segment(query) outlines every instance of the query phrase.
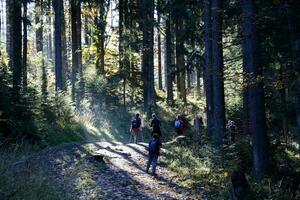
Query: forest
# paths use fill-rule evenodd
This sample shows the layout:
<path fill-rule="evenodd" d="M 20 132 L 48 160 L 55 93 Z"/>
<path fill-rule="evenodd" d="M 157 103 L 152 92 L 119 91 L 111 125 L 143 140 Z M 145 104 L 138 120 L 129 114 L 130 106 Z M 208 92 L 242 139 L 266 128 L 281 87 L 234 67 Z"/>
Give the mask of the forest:
<path fill-rule="evenodd" d="M 206 199 L 211 200 L 300 199 L 300 2 L 295 0 L 72 0 L 0 0 L 0 199 L 123 199 Z M 158 148 L 155 166 L 151 160 L 151 141 L 162 141 L 162 148 Z M 134 122 L 138 113 L 141 121 L 136 132 Z M 154 118 L 159 120 L 159 138 L 156 134 Z M 153 175 L 148 174 L 147 159 L 153 170 Z M 179 129 L 176 124 L 177 119 L 181 120 Z"/>

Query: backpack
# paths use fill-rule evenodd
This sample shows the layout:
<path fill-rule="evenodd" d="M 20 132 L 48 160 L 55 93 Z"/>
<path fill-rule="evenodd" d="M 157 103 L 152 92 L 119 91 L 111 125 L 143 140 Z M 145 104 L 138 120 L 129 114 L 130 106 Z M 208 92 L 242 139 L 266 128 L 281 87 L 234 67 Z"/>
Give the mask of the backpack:
<path fill-rule="evenodd" d="M 156 152 L 157 151 L 158 141 L 159 140 L 152 140 L 151 142 L 150 140 L 149 147 L 149 152 Z"/>
<path fill-rule="evenodd" d="M 134 128 L 138 128 L 138 121 L 135 117 L 132 121 L 132 127 Z"/>
<path fill-rule="evenodd" d="M 180 128 L 183 129 L 185 128 L 185 124 L 183 120 L 179 120 L 180 122 Z"/>
<path fill-rule="evenodd" d="M 153 128 L 155 130 L 160 130 L 160 121 L 156 118 L 152 120 Z"/>
<path fill-rule="evenodd" d="M 181 125 L 180 120 L 176 119 L 175 122 L 174 127 L 177 129 L 179 129 Z"/>

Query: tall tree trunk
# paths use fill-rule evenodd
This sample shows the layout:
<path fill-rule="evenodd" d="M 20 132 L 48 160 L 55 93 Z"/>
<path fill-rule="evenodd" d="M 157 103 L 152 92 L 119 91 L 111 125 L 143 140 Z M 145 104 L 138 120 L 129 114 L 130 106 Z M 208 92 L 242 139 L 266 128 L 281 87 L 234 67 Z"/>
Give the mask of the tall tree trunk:
<path fill-rule="evenodd" d="M 281 115 L 282 123 L 283 137 L 284 135 L 286 145 L 287 145 L 288 139 L 288 127 L 287 106 L 287 92 L 286 81 L 284 76 L 284 72 L 286 69 L 284 65 L 284 63 L 280 62 L 280 70 L 279 68 L 280 80 L 282 85 L 279 92 L 280 92 L 281 104 Z"/>
<path fill-rule="evenodd" d="M 3 3 L 2 0 L 0 0 L 0 39 L 2 42 L 2 33 L 3 29 L 2 31 L 2 25 L 3 21 L 4 21 L 2 17 L 3 17 L 3 13 L 2 6 Z"/>
<path fill-rule="evenodd" d="M 2 35 L 4 32 L 4 27 L 3 28 L 2 23 L 4 23 L 4 11 L 5 7 L 4 9 L 3 4 L 4 4 L 2 0 L 0 2 L 0 38 L 2 41 Z M 5 24 L 3 24 L 4 25 L 5 27 Z"/>
<path fill-rule="evenodd" d="M 250 130 L 249 107 L 249 93 L 246 87 L 243 91 L 243 133 L 246 135 L 251 135 Z M 244 69 L 244 73 L 246 76 L 244 79 L 244 85 L 247 85 L 247 75 L 245 74 L 248 74 L 245 69 L 245 67 L 243 67 Z"/>
<path fill-rule="evenodd" d="M 181 98 L 186 104 L 186 85 L 185 81 L 186 71 L 185 67 L 184 48 L 184 25 L 183 18 L 182 16 L 178 16 L 176 22 L 176 56 L 177 76 L 177 81 L 179 92 L 179 98 Z"/>
<path fill-rule="evenodd" d="M 36 35 L 36 48 L 37 52 L 42 52 L 43 50 L 43 14 L 42 16 L 43 10 L 43 0 L 36 0 L 35 9 L 35 21 L 37 26 Z"/>
<path fill-rule="evenodd" d="M 64 1 L 62 4 L 61 22 L 61 34 L 62 56 L 62 81 L 64 91 L 66 88 L 67 75 L 69 74 L 68 63 L 68 59 L 67 42 L 66 27 L 66 23 L 64 11 Z"/>
<path fill-rule="evenodd" d="M 46 103 L 47 95 L 47 81 L 46 66 L 44 62 L 43 47 L 43 36 L 44 38 L 43 29 L 43 0 L 37 0 L 35 6 L 35 22 L 37 26 L 36 35 L 36 48 L 37 52 L 41 54 L 42 58 L 41 62 L 42 72 L 42 83 L 41 87 L 42 97 L 44 102 L 42 103 Z"/>
<path fill-rule="evenodd" d="M 71 0 L 70 3 L 71 9 L 71 22 L 72 42 L 72 76 L 71 80 L 72 86 L 72 98 L 74 102 L 76 100 L 77 106 L 79 106 L 80 98 L 78 94 L 76 99 L 75 98 L 77 92 L 75 84 L 76 85 L 78 74 L 82 67 L 82 58 L 81 37 L 81 4 L 80 2 L 75 0 Z"/>
<path fill-rule="evenodd" d="M 51 8 L 51 0 L 48 0 L 47 5 L 47 25 L 49 26 L 48 33 L 48 39 L 47 37 L 48 43 L 48 47 L 47 51 L 48 57 L 49 59 L 53 60 L 53 48 L 52 41 L 53 43 L 52 33 L 52 29 L 50 25 L 52 24 L 52 19 L 51 15 L 52 17 Z"/>
<path fill-rule="evenodd" d="M 225 134 L 225 110 L 224 87 L 224 83 L 223 70 L 224 66 L 223 61 L 222 35 L 222 0 L 212 0 L 212 56 L 213 60 L 212 64 L 213 68 L 213 91 L 214 99 L 213 97 L 214 107 L 214 139 L 216 144 L 221 144 L 223 137 Z"/>
<path fill-rule="evenodd" d="M 23 69 L 23 88 L 26 88 L 27 86 L 27 54 L 28 50 L 27 45 L 27 24 L 28 26 L 27 20 L 28 22 L 27 15 L 27 2 L 25 1 L 21 2 L 23 3 L 23 55 L 22 59 Z"/>
<path fill-rule="evenodd" d="M 159 90 L 162 90 L 163 89 L 162 82 L 162 69 L 161 52 L 161 42 L 160 25 L 161 20 L 160 7 L 160 1 L 158 0 L 157 3 L 157 37 L 158 53 L 158 82 Z"/>
<path fill-rule="evenodd" d="M 250 131 L 252 135 L 253 154 L 254 168 L 254 174 L 259 181 L 264 175 L 268 174 L 269 168 L 268 140 L 267 135 L 267 130 L 265 114 L 265 106 L 263 84 L 261 80 L 258 80 L 258 77 L 261 76 L 259 46 L 258 37 L 256 28 L 255 23 L 255 6 L 253 0 L 243 0 L 243 9 L 244 17 L 243 22 L 244 40 L 243 44 L 244 66 L 249 73 L 248 77 L 251 82 L 251 87 L 247 88 L 249 97 L 249 101 Z"/>
<path fill-rule="evenodd" d="M 186 81 L 187 89 L 190 89 L 191 87 L 191 70 L 189 69 L 187 69 L 186 72 L 187 75 L 186 76 L 187 80 Z"/>
<path fill-rule="evenodd" d="M 153 55 L 154 37 L 154 0 L 142 0 L 142 7 L 143 15 L 142 13 L 143 23 L 142 27 L 143 35 L 143 44 L 142 61 L 143 81 L 144 79 L 143 87 L 144 107 L 144 111 L 148 113 L 152 112 L 151 111 L 151 106 L 155 103 L 154 76 L 154 59 Z"/>
<path fill-rule="evenodd" d="M 168 13 L 166 19 L 165 24 L 166 22 L 166 36 L 165 43 L 166 41 L 165 48 L 165 66 L 166 70 L 165 68 L 166 77 L 165 75 L 166 80 L 167 96 L 167 103 L 170 105 L 172 105 L 174 100 L 173 99 L 173 77 L 174 71 L 173 73 L 172 52 L 172 41 L 171 22 L 171 13 Z"/>
<path fill-rule="evenodd" d="M 123 101 L 124 107 L 126 104 L 126 79 L 124 65 L 125 67 L 124 62 L 125 53 L 124 44 L 124 0 L 119 0 L 119 66 L 121 73 L 123 77 Z"/>
<path fill-rule="evenodd" d="M 11 36 L 12 20 L 12 13 L 10 13 L 11 5 L 12 1 L 6 1 L 6 51 L 8 55 L 9 61 L 8 65 L 12 70 L 12 65 L 11 61 L 12 55 L 12 45 L 11 40 L 12 40 Z"/>
<path fill-rule="evenodd" d="M 64 89 L 63 78 L 63 65 L 62 61 L 64 58 L 63 59 L 62 44 L 62 32 L 63 34 L 62 28 L 63 8 L 63 2 L 59 0 L 53 0 L 54 12 L 55 12 L 54 23 L 54 36 L 55 56 L 55 66 L 56 90 L 62 90 Z"/>
<path fill-rule="evenodd" d="M 195 76 L 196 82 L 196 97 L 199 98 L 200 98 L 201 94 L 201 86 L 200 79 L 202 75 L 202 70 L 200 69 L 202 69 L 199 61 L 197 61 L 196 72 Z"/>
<path fill-rule="evenodd" d="M 106 19 L 106 11 L 105 6 L 106 8 L 105 1 L 100 1 L 99 6 L 99 19 L 100 21 L 98 22 L 99 26 L 99 45 L 98 50 L 99 48 L 98 56 L 97 67 L 99 71 L 100 74 L 104 74 L 105 72 L 105 37 Z"/>
<path fill-rule="evenodd" d="M 204 3 L 204 33 L 205 55 L 204 76 L 204 83 L 206 99 L 206 110 L 207 126 L 207 130 L 206 128 L 207 135 L 212 136 L 213 132 L 214 119 L 213 98 L 213 91 L 212 62 L 212 42 L 211 44 L 212 37 L 211 16 L 211 0 L 205 0 Z"/>
<path fill-rule="evenodd" d="M 87 45 L 87 46 L 91 44 L 90 39 L 90 33 L 91 35 L 89 23 L 89 18 L 88 14 L 85 14 L 84 17 L 84 31 L 85 45 Z M 89 10 L 87 9 L 89 9 L 88 6 L 85 6 L 85 9 Z"/>
<path fill-rule="evenodd" d="M 297 119 L 296 117 L 297 125 L 297 130 L 296 130 L 298 134 L 298 139 L 300 142 L 300 75 L 299 77 L 300 71 L 300 34 L 297 39 L 294 42 L 293 48 L 295 52 L 295 63 L 296 71 L 298 75 L 296 82 L 295 93 L 296 97 L 296 101 L 295 108 L 296 106 L 296 111 Z M 300 152 L 300 148 L 299 146 L 299 150 Z"/>
<path fill-rule="evenodd" d="M 16 104 L 15 105 L 20 103 L 21 82 L 22 78 L 22 47 L 22 34 L 22 20 L 21 1 L 17 0 L 10 0 L 6 2 L 8 7 L 8 22 L 10 23 L 9 34 L 10 41 L 9 48 L 10 48 L 9 52 L 9 57 L 13 73 L 13 88 L 12 92 L 13 95 L 13 99 Z"/>

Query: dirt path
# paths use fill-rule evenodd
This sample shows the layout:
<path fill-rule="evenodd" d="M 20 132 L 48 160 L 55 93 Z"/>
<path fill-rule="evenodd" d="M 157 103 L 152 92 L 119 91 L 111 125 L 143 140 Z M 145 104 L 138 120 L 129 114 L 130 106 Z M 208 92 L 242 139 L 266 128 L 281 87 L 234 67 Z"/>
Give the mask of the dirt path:
<path fill-rule="evenodd" d="M 108 142 L 102 142 L 82 145 L 73 144 L 71 145 L 64 145 L 50 150 L 46 150 L 37 155 L 30 158 L 22 162 L 15 164 L 9 172 L 14 173 L 24 170 L 24 166 L 33 170 L 41 168 L 46 172 L 49 182 L 54 183 L 59 187 L 63 187 L 68 192 L 79 199 L 135 199 L 205 199 L 202 195 L 196 198 L 189 194 L 189 190 L 175 183 L 176 174 L 167 170 L 162 164 L 158 164 L 157 171 L 158 176 L 155 178 L 145 172 L 147 156 L 146 144 L 142 143 L 138 144 L 131 144 L 125 145 L 120 143 Z"/>

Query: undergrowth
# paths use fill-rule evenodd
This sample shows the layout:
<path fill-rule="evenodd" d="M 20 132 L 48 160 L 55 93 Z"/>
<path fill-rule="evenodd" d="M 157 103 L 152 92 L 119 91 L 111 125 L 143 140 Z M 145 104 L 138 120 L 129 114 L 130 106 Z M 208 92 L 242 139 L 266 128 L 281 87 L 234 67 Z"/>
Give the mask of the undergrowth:
<path fill-rule="evenodd" d="M 168 149 L 162 155 L 162 161 L 169 168 L 177 173 L 177 181 L 191 189 L 195 195 L 200 194 L 203 190 L 209 199 L 219 200 L 229 199 L 230 195 L 231 181 L 231 173 L 235 170 L 243 168 L 245 169 L 247 179 L 251 189 L 251 199 L 265 200 L 278 199 L 293 199 L 295 200 L 300 198 L 299 186 L 300 182 L 300 166 L 299 162 L 300 160 L 299 153 L 287 149 L 277 148 L 273 155 L 277 164 L 272 170 L 272 174 L 267 178 L 260 182 L 256 182 L 252 177 L 251 163 L 252 165 L 251 147 L 249 143 L 249 138 L 240 137 L 236 143 L 219 147 L 214 146 L 208 138 L 203 137 L 200 143 L 194 139 L 190 139 L 184 142 L 178 143 L 171 143 L 164 148 Z"/>

